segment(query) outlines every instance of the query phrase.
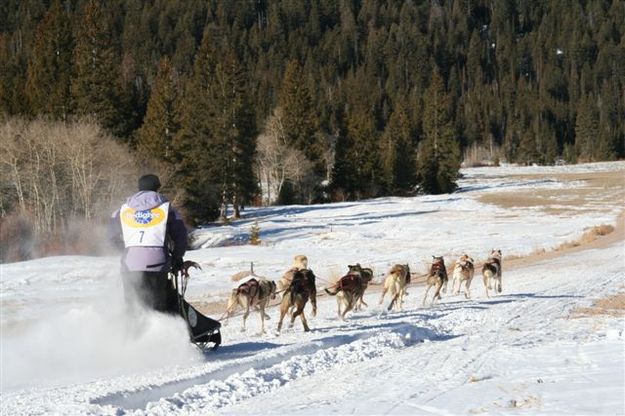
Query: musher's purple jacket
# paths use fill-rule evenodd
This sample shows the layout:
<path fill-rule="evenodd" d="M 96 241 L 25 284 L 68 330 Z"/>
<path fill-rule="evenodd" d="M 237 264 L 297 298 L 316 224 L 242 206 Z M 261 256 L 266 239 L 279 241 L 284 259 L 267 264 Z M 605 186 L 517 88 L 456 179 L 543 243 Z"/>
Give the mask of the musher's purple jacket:
<path fill-rule="evenodd" d="M 134 271 L 167 272 L 170 268 L 170 254 L 167 247 L 129 247 L 124 249 L 121 262 L 123 270 Z M 187 231 L 181 215 L 170 204 L 166 229 L 166 240 L 173 257 L 183 258 L 187 248 Z M 155 208 L 168 201 L 163 195 L 153 191 L 140 191 L 129 198 L 125 203 L 130 207 L 139 211 Z M 124 248 L 123 235 L 120 218 L 120 208 L 113 213 L 109 226 L 109 238 L 118 248 Z"/>

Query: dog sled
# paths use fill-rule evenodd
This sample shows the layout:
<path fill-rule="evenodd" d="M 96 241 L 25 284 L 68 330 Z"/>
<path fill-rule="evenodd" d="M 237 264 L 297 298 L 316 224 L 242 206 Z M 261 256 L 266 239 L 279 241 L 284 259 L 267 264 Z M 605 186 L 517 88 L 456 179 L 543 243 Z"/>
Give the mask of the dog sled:
<path fill-rule="evenodd" d="M 190 267 L 200 268 L 197 263 L 190 261 L 185 261 L 179 270 L 172 270 L 172 281 L 177 297 L 177 305 L 179 313 L 186 322 L 190 337 L 190 341 L 203 350 L 210 348 L 214 349 L 218 348 L 222 341 L 220 332 L 221 324 L 220 322 L 204 315 L 185 300 L 184 296 L 186 292 L 189 275 L 188 271 Z"/>

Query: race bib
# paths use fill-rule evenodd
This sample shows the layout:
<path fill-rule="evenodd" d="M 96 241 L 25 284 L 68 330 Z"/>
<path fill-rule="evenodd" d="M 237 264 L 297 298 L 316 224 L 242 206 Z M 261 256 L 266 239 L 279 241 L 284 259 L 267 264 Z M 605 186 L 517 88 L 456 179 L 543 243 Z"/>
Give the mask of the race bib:
<path fill-rule="evenodd" d="M 124 204 L 120 210 L 120 218 L 122 227 L 124 242 L 126 247 L 141 246 L 154 246 L 163 247 L 165 243 L 167 219 L 169 210 L 169 201 L 159 206 L 148 210 L 139 211 Z"/>

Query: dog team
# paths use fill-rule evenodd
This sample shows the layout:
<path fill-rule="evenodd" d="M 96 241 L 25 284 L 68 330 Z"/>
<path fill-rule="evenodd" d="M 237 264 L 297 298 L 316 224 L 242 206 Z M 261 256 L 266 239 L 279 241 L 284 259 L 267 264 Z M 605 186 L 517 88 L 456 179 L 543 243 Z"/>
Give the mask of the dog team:
<path fill-rule="evenodd" d="M 304 309 L 309 300 L 312 306 L 312 315 L 316 316 L 317 309 L 316 298 L 317 294 L 315 274 L 308 267 L 308 258 L 303 255 L 296 255 L 292 266 L 277 282 L 255 275 L 253 271 L 239 273 L 231 278 L 237 282 L 228 301 L 224 315 L 227 322 L 239 306 L 244 310 L 242 331 L 246 330 L 244 325 L 252 307 L 259 312 L 261 320 L 261 333 L 265 332 L 264 323 L 269 317 L 265 312 L 268 302 L 281 293 L 280 314 L 277 331 L 280 332 L 285 316 L 290 313 L 290 326 L 293 326 L 295 319 L 300 316 L 304 330 L 309 331 Z M 336 296 L 338 318 L 344 320 L 348 311 L 356 311 L 367 305 L 363 298 L 365 292 L 373 277 L 373 270 L 357 264 L 348 266 L 348 273 L 323 290 L 329 295 Z M 407 287 L 415 276 L 411 272 L 408 264 L 395 264 L 384 278 L 382 292 L 379 304 L 383 303 L 386 294 L 390 294 L 391 300 L 387 310 L 402 310 Z M 430 304 L 441 299 L 441 292 L 446 293 L 449 280 L 443 256 L 433 256 L 432 262 L 428 273 L 418 277 L 425 277 L 426 290 L 422 303 L 425 307 L 430 289 L 435 288 Z M 473 259 L 464 253 L 454 264 L 451 280 L 451 292 L 458 295 L 464 283 L 464 297 L 470 299 L 470 286 L 474 276 L 475 264 Z M 481 268 L 486 295 L 490 299 L 489 290 L 502 293 L 502 251 L 494 248 Z"/>

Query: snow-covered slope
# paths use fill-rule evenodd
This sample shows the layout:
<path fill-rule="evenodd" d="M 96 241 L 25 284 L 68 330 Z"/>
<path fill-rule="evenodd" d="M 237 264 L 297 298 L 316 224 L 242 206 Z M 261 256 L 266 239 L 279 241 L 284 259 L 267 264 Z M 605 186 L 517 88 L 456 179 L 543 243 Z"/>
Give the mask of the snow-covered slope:
<path fill-rule="evenodd" d="M 623 318 L 603 316 L 571 318 L 572 309 L 589 305 L 596 299 L 624 291 L 625 260 L 623 241 L 599 249 L 587 250 L 507 270 L 504 262 L 503 294 L 487 300 L 480 278 L 473 280 L 472 299 L 448 295 L 434 307 L 422 307 L 423 287 L 411 286 L 403 312 L 388 312 L 377 304 L 379 292 L 365 294 L 369 308 L 338 322 L 334 298 L 320 297 L 318 317 L 308 317 L 312 332 L 303 333 L 300 322 L 276 337 L 277 309 L 270 309 L 269 333 L 260 336 L 258 315 L 251 314 L 246 332 L 240 332 L 240 317 L 234 317 L 223 330 L 224 344 L 219 350 L 203 353 L 188 344 L 182 321 L 152 313 L 133 317 L 124 316 L 116 258 L 60 257 L 1 265 L 0 295 L 2 302 L 2 414 L 111 414 L 514 414 L 623 414 L 625 381 Z M 502 248 L 504 255 L 524 255 L 578 238 L 588 227 L 617 221 L 625 186 L 590 190 L 584 179 L 566 180 L 561 173 L 616 172 L 625 178 L 625 162 L 548 168 L 494 168 L 465 170 L 460 191 L 450 195 L 379 199 L 356 203 L 250 209 L 236 226 L 203 228 L 195 231 L 196 248 L 186 256 L 201 263 L 204 269 L 193 273 L 187 297 L 202 302 L 223 301 L 232 285 L 229 276 L 254 264 L 256 273 L 277 279 L 298 253 L 306 254 L 322 285 L 327 280 L 345 273 L 347 264 L 358 262 L 373 267 L 378 280 L 392 263 L 409 263 L 414 271 L 424 271 L 431 254 L 444 255 L 448 262 L 464 252 L 483 260 L 492 247 Z M 582 196 L 572 209 L 549 210 L 536 206 L 506 208 L 480 202 L 480 196 L 495 192 L 534 193 L 579 190 Z M 261 229 L 262 246 L 239 245 L 256 219 Z"/>

